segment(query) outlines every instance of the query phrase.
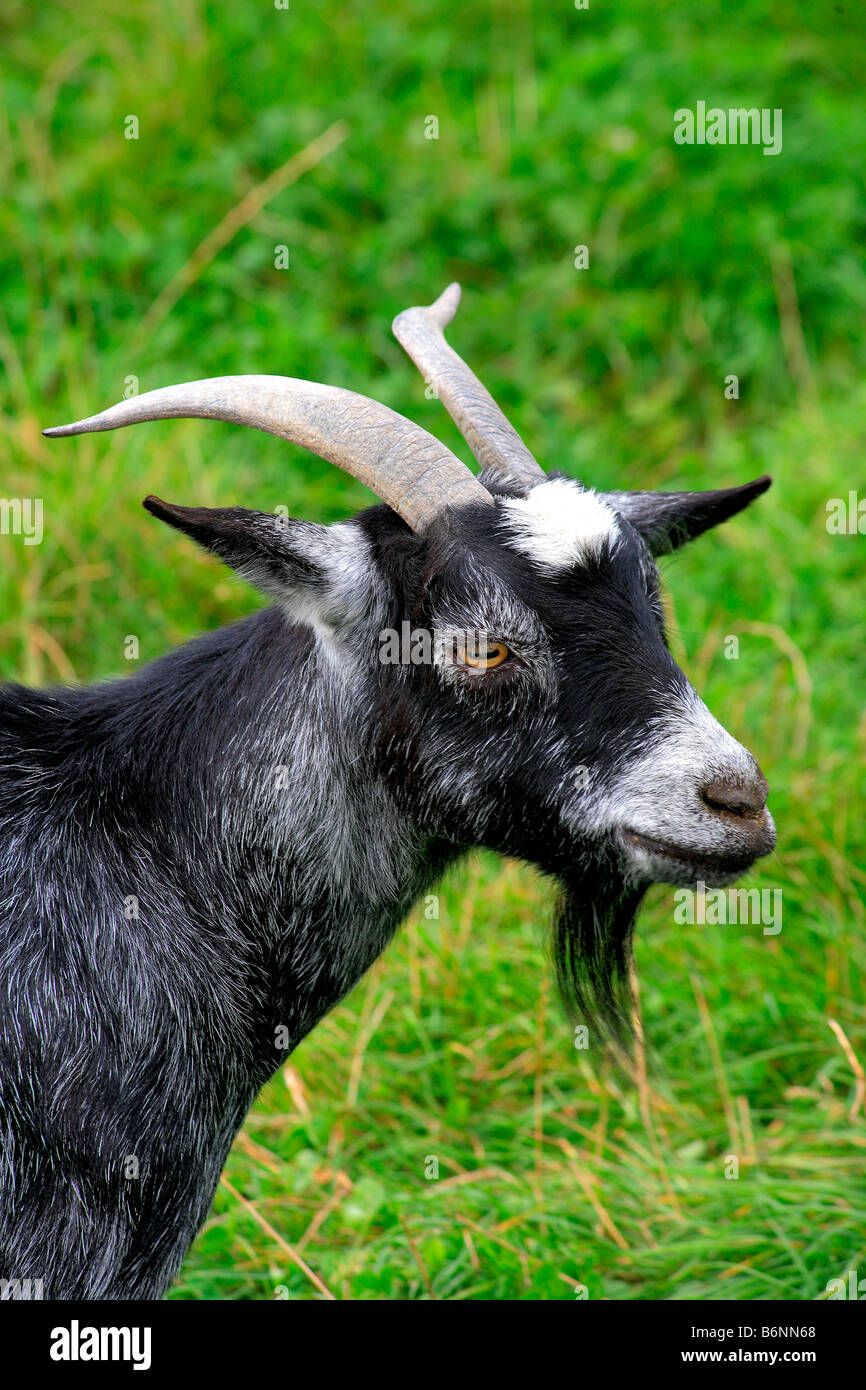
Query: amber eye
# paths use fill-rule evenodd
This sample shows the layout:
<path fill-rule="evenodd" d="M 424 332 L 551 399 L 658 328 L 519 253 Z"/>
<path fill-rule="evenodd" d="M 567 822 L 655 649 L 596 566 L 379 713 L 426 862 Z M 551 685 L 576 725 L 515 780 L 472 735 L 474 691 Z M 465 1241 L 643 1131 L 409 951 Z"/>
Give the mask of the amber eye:
<path fill-rule="evenodd" d="M 466 665 L 475 669 L 491 669 L 502 665 L 510 654 L 507 646 L 501 642 L 485 643 L 480 649 L 469 645 L 463 651 L 463 659 Z"/>

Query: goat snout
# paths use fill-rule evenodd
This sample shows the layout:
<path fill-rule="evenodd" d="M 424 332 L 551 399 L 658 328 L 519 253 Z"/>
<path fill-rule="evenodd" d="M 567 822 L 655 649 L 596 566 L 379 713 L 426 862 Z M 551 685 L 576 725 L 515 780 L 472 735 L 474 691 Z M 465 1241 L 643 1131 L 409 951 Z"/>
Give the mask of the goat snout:
<path fill-rule="evenodd" d="M 704 804 L 716 813 L 748 820 L 763 819 L 769 790 L 768 785 L 760 770 L 756 768 L 756 775 L 751 779 L 716 777 L 703 786 L 700 793 Z"/>
<path fill-rule="evenodd" d="M 768 785 L 756 763 L 752 774 L 741 768 L 728 775 L 715 775 L 701 786 L 699 794 L 704 807 L 710 812 L 717 831 L 734 852 L 739 852 L 754 857 L 760 857 L 771 852 L 775 846 L 776 838 L 775 827 L 767 805 Z"/>

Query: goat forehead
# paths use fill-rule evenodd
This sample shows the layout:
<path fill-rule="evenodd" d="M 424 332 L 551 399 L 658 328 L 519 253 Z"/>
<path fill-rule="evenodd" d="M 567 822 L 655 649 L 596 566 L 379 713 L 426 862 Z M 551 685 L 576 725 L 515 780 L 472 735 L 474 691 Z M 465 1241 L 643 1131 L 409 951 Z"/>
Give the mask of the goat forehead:
<path fill-rule="evenodd" d="M 508 545 L 529 557 L 536 566 L 549 572 L 586 564 L 599 557 L 604 549 L 611 549 L 619 540 L 621 533 L 616 513 L 602 498 L 571 480 L 553 479 L 535 486 L 525 498 L 500 500 L 502 522 L 506 529 Z"/>
<path fill-rule="evenodd" d="M 461 559 L 459 570 L 449 583 L 444 586 L 435 606 L 435 618 L 440 621 L 482 626 L 515 640 L 537 644 L 545 641 L 544 627 L 534 605 L 519 592 L 519 576 L 502 575 L 467 552 Z"/>

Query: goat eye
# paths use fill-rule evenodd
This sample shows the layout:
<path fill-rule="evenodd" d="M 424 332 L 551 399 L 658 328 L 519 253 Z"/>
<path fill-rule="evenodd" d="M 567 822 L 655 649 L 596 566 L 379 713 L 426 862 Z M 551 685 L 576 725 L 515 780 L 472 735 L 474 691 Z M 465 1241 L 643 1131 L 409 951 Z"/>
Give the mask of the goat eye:
<path fill-rule="evenodd" d="M 483 643 L 481 647 L 466 646 L 461 655 L 465 664 L 474 669 L 492 669 L 502 665 L 510 654 L 509 649 L 504 642 Z"/>

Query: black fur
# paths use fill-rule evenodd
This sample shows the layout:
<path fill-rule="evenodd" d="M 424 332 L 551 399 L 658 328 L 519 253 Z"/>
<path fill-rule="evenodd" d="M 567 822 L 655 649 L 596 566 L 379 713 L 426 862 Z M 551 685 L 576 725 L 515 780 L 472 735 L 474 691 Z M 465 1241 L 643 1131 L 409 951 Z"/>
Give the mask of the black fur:
<path fill-rule="evenodd" d="M 553 574 L 541 573 L 507 543 L 498 509 L 481 507 L 444 517 L 422 538 L 385 509 L 377 507 L 336 531 L 252 513 L 176 509 L 152 500 L 148 505 L 281 599 L 279 604 L 173 651 L 129 679 L 85 689 L 0 689 L 0 1279 L 43 1279 L 46 1297 L 148 1299 L 166 1290 L 209 1207 L 228 1148 L 260 1086 L 319 1019 L 349 991 L 387 943 L 411 904 L 469 846 L 480 845 L 533 862 L 564 885 L 564 907 L 555 936 L 556 975 L 579 1018 L 596 1012 L 621 1025 L 632 919 L 645 884 L 628 871 L 621 846 L 593 812 L 687 686 L 665 645 L 655 566 L 646 543 L 622 512 L 621 539 L 592 562 Z M 506 669 L 486 675 L 380 664 L 378 633 L 406 620 L 417 626 L 482 626 L 514 646 Z M 592 791 L 582 800 L 570 781 L 578 765 L 592 769 Z"/>

